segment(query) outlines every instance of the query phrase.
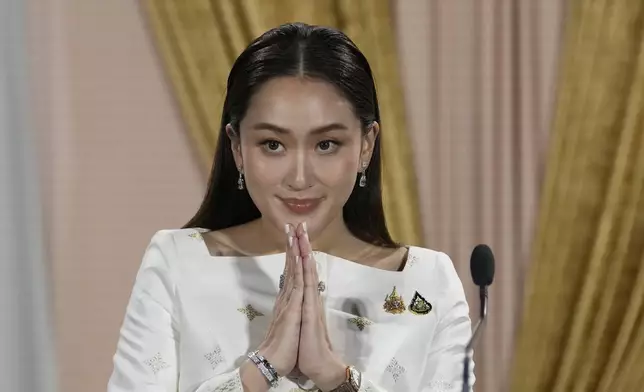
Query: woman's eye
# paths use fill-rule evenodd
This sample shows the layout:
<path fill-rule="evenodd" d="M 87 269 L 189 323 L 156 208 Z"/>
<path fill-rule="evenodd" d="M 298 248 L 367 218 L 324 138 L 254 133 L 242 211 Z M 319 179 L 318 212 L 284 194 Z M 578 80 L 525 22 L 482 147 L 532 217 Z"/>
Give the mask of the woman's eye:
<path fill-rule="evenodd" d="M 339 145 L 340 144 L 336 142 L 331 140 L 326 140 L 318 143 L 317 147 L 321 152 L 325 153 L 329 153 L 335 151 Z"/>
<path fill-rule="evenodd" d="M 275 140 L 267 140 L 262 143 L 263 146 L 266 151 L 271 152 L 280 152 L 283 148 L 282 144 L 279 142 Z"/>

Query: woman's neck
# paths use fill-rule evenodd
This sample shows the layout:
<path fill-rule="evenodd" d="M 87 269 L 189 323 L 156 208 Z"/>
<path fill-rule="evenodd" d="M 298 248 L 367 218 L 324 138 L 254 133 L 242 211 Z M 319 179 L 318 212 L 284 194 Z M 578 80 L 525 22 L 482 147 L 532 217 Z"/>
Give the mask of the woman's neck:
<path fill-rule="evenodd" d="M 310 237 L 312 248 L 317 251 L 332 254 L 341 254 L 346 252 L 350 247 L 354 247 L 359 240 L 353 236 L 345 224 L 342 216 L 340 215 L 326 226 L 321 232 Z M 265 219 L 261 218 L 257 220 L 249 223 L 247 229 L 251 232 L 253 237 L 260 241 L 265 249 L 265 253 L 275 253 L 284 252 L 287 239 L 283 227 L 279 229 Z"/>

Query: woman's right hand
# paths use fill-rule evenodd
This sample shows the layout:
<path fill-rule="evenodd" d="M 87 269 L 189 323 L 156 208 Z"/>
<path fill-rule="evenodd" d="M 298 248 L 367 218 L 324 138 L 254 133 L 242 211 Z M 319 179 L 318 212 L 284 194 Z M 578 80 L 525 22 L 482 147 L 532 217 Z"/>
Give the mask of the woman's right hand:
<path fill-rule="evenodd" d="M 298 240 L 293 226 L 288 223 L 285 227 L 286 235 L 286 257 L 284 275 L 284 283 L 278 295 L 273 312 L 274 316 L 264 341 L 258 349 L 259 353 L 270 363 L 280 376 L 285 376 L 291 373 L 297 365 L 299 346 L 302 308 L 303 300 L 303 277 L 302 260 Z"/>

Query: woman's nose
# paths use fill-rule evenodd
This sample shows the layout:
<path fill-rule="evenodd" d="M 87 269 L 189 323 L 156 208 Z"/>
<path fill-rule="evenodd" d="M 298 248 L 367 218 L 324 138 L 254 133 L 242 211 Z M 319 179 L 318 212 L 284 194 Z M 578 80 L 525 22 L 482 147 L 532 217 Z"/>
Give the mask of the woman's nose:
<path fill-rule="evenodd" d="M 303 190 L 312 187 L 312 181 L 310 169 L 310 163 L 306 152 L 302 150 L 299 150 L 294 153 L 290 165 L 290 169 L 287 178 L 287 186 L 293 190 Z"/>

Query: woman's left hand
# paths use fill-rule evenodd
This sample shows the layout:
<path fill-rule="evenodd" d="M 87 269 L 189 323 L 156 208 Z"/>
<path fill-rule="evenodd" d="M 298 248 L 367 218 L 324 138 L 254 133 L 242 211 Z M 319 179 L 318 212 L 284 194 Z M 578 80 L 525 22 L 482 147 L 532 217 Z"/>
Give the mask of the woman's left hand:
<path fill-rule="evenodd" d="M 341 359 L 333 351 L 327 330 L 324 308 L 318 288 L 319 282 L 316 264 L 306 228 L 306 222 L 298 226 L 296 232 L 302 257 L 304 285 L 304 296 L 302 310 L 302 319 L 298 359 L 298 368 L 305 375 L 322 391 L 331 391 L 343 383 L 346 378 L 346 367 Z"/>

